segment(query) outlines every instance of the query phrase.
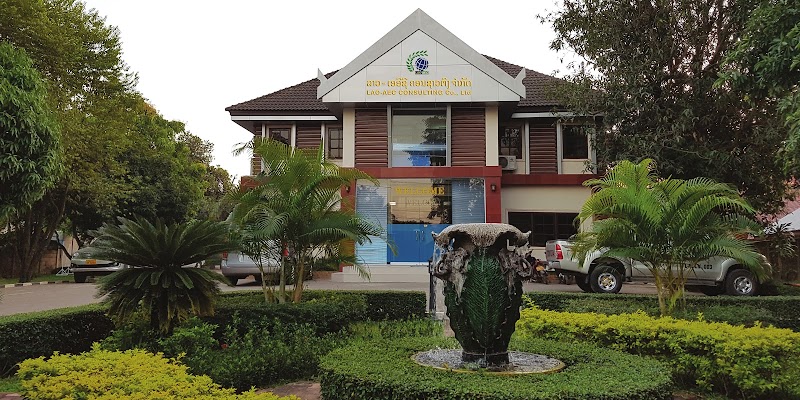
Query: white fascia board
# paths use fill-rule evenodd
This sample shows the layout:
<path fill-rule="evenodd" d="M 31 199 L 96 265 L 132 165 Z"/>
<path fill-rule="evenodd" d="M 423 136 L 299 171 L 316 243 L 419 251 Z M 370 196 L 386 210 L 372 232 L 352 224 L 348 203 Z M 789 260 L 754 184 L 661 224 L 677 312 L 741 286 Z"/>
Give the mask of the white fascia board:
<path fill-rule="evenodd" d="M 417 9 L 408 17 L 329 79 L 325 78 L 319 69 L 318 76 L 320 83 L 317 92 L 317 98 L 321 98 L 376 60 L 418 30 L 426 34 L 436 41 L 516 94 L 523 98 L 527 95 L 522 81 L 526 75 L 524 66 L 516 77 L 512 77 L 477 51 L 472 48 L 420 9 Z"/>
<path fill-rule="evenodd" d="M 510 118 L 516 119 L 533 118 L 562 117 L 602 117 L 602 114 L 596 114 L 592 115 L 580 114 L 572 112 L 533 112 L 529 113 L 513 113 Z"/>
<path fill-rule="evenodd" d="M 339 120 L 335 116 L 313 115 L 288 115 L 278 116 L 274 115 L 264 116 L 242 116 L 236 115 L 230 117 L 234 121 L 335 121 Z"/>

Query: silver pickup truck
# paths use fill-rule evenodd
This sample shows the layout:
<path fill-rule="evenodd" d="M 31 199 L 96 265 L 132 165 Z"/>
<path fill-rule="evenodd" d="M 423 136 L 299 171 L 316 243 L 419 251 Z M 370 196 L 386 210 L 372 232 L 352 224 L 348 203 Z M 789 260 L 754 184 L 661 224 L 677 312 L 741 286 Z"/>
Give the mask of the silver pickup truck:
<path fill-rule="evenodd" d="M 575 276 L 576 283 L 584 292 L 607 293 L 618 293 L 625 281 L 634 281 L 653 282 L 653 275 L 643 263 L 629 259 L 620 259 L 604 256 L 604 252 L 598 251 L 589 254 L 583 262 L 579 262 L 572 257 L 569 240 L 551 240 L 546 243 L 545 252 L 549 267 L 559 273 Z M 715 257 L 700 262 L 685 272 L 687 277 L 686 286 L 688 290 L 696 290 L 709 295 L 727 294 L 741 296 L 749 296 L 757 294 L 761 284 L 752 272 L 733 259 L 725 257 Z"/>

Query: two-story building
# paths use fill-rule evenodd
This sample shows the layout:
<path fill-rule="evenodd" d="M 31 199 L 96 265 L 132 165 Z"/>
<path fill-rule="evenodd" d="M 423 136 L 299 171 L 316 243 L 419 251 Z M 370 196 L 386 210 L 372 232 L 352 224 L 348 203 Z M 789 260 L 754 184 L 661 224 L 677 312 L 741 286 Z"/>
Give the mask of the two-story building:
<path fill-rule="evenodd" d="M 227 108 L 232 120 L 258 137 L 270 137 L 300 148 L 315 148 L 324 143 L 327 157 L 343 167 L 355 167 L 380 180 L 379 187 L 363 181 L 342 189 L 342 195 L 353 199 L 356 211 L 382 225 L 388 234 L 356 249 L 357 256 L 371 266 L 426 264 L 433 252 L 432 234 L 451 224 L 478 222 L 506 222 L 533 233 L 532 244 L 542 249 L 535 254 L 542 259 L 545 240 L 567 237 L 576 232 L 573 221 L 590 191 L 580 184 L 593 175 L 584 171 L 594 155 L 584 127 L 592 121 L 563 112 L 554 98 L 553 89 L 562 80 L 479 53 L 419 9 L 343 68 L 313 79 Z M 252 161 L 252 174 L 261 172 L 261 160 L 256 154 Z"/>

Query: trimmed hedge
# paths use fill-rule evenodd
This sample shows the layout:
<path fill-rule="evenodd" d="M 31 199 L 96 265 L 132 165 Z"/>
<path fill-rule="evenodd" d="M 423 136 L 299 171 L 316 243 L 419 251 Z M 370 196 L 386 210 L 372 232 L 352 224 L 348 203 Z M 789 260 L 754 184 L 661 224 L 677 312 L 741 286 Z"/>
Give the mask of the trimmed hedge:
<path fill-rule="evenodd" d="M 306 301 L 299 304 L 265 304 L 262 291 L 238 291 L 221 294 L 216 306 L 216 315 L 205 320 L 222 327 L 229 325 L 237 313 L 240 320 L 279 321 L 284 324 L 301 323 L 312 325 L 317 335 L 340 331 L 353 321 L 407 319 L 425 315 L 426 295 L 422 292 L 337 291 L 305 291 Z M 55 351 L 75 354 L 89 350 L 92 343 L 106 338 L 114 328 L 113 322 L 106 314 L 107 306 L 101 303 L 91 305 L 0 317 L 0 364 L 0 376 L 6 376 L 16 369 L 16 364 L 25 359 L 51 355 Z"/>
<path fill-rule="evenodd" d="M 757 326 L 753 327 L 734 326 L 730 324 L 651 317 L 641 312 L 608 316 L 594 313 L 573 313 L 542 310 L 535 307 L 523 310 L 515 334 L 520 338 L 541 338 L 576 343 L 593 343 L 597 346 L 625 351 L 633 354 L 657 357 L 670 365 L 677 382 L 686 385 L 695 385 L 705 390 L 713 390 L 731 396 L 741 396 L 745 398 L 800 399 L 800 334 L 787 329 Z"/>
<path fill-rule="evenodd" d="M 456 373 L 418 365 L 410 358 L 414 353 L 436 348 L 458 348 L 457 341 L 441 338 L 409 338 L 392 341 L 360 341 L 333 351 L 323 358 L 321 365 L 321 377 L 322 397 L 327 400 L 354 399 L 382 399 L 413 400 L 436 399 L 459 400 L 566 399 L 643 400 L 672 398 L 669 368 L 657 361 L 592 346 L 570 344 L 534 339 L 512 342 L 515 350 L 528 351 L 555 357 L 568 364 L 565 369 L 556 373 L 507 376 L 478 373 Z"/>
<path fill-rule="evenodd" d="M 164 400 L 195 399 L 213 400 L 218 399 L 243 400 L 299 400 L 295 397 L 278 397 L 271 393 L 257 394 L 253 390 L 237 395 L 233 389 L 223 389 L 206 376 L 195 376 L 187 372 L 187 367 L 158 355 L 154 355 L 141 350 L 131 350 L 123 352 L 105 351 L 95 347 L 92 351 L 78 355 L 64 355 L 56 354 L 46 361 L 43 357 L 22 361 L 18 374 L 22 381 L 23 397 L 33 400 L 58 400 L 68 398 L 78 399 L 117 400 L 141 400 L 155 398 Z"/>
<path fill-rule="evenodd" d="M 752 326 L 756 321 L 778 327 L 800 331 L 800 297 L 792 296 L 750 297 L 721 296 L 685 296 L 685 311 L 680 311 L 680 305 L 676 310 L 676 317 L 684 317 L 688 319 L 696 319 L 701 312 L 705 320 Z M 652 316 L 659 316 L 657 300 L 656 296 L 619 294 L 611 296 L 604 294 L 538 292 L 529 292 L 524 295 L 538 307 L 547 310 L 573 312 L 595 312 L 607 314 L 633 313 L 640 310 Z"/>
<path fill-rule="evenodd" d="M 317 291 L 308 291 L 304 292 L 307 300 L 312 300 L 332 296 L 345 294 L 362 296 L 366 304 L 366 308 L 365 319 L 374 321 L 387 320 L 397 320 L 410 319 L 422 317 L 426 315 L 427 299 L 425 292 L 415 291 L 357 291 L 359 290 L 345 291 L 319 290 Z"/>
<path fill-rule="evenodd" d="M 25 359 L 51 355 L 55 351 L 63 353 L 78 353 L 90 350 L 93 342 L 100 341 L 109 335 L 114 327 L 113 322 L 106 316 L 106 306 L 101 303 L 83 306 L 0 317 L 0 375 L 5 376 L 12 372 L 16 368 L 16 364 Z"/>

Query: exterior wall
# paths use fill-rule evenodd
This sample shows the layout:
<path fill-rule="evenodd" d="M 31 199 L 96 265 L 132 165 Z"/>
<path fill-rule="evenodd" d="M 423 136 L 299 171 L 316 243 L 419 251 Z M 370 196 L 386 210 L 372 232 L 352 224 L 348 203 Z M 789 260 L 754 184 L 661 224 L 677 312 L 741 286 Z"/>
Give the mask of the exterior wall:
<path fill-rule="evenodd" d="M 531 120 L 529 126 L 529 148 L 530 170 L 530 174 L 555 174 L 559 173 L 558 162 L 558 151 L 557 128 L 554 120 Z"/>
<path fill-rule="evenodd" d="M 590 171 L 585 171 L 586 167 L 586 162 L 589 160 L 562 160 L 561 164 L 562 166 L 562 172 L 560 173 L 567 174 L 576 174 L 593 173 Z"/>
<path fill-rule="evenodd" d="M 502 190 L 502 221 L 508 223 L 508 213 L 516 211 L 525 212 L 565 212 L 578 213 L 591 193 L 590 188 L 579 186 L 530 186 L 526 187 L 507 187 Z M 543 259 L 545 256 L 543 247 L 534 247 L 534 257 Z"/>
<path fill-rule="evenodd" d="M 298 124 L 296 127 L 296 147 L 300 148 L 313 149 L 318 148 L 321 142 L 321 124 L 317 123 L 318 124 Z"/>
<path fill-rule="evenodd" d="M 355 166 L 359 168 L 368 167 L 388 167 L 388 150 L 389 146 L 388 141 L 388 115 L 386 109 L 367 109 L 363 110 L 355 110 Z"/>
<path fill-rule="evenodd" d="M 262 170 L 262 160 L 259 155 L 254 153 L 251 158 L 251 164 L 250 175 L 258 175 Z M 254 123 L 252 130 L 254 137 L 261 137 L 263 132 L 264 127 L 262 123 Z"/>
<path fill-rule="evenodd" d="M 499 122 L 498 107 L 496 106 L 487 106 L 485 113 L 486 135 L 486 149 L 485 153 L 486 157 L 486 166 L 499 166 L 499 143 L 498 145 L 499 138 L 498 134 L 499 126 Z"/>
<path fill-rule="evenodd" d="M 486 127 L 485 110 L 482 108 L 453 108 L 451 115 L 451 166 L 486 166 L 486 154 L 479 150 L 486 147 Z"/>
<path fill-rule="evenodd" d="M 341 162 L 342 167 L 355 167 L 355 110 L 351 108 L 344 109 L 342 118 L 344 142 L 343 147 L 343 158 Z"/>

